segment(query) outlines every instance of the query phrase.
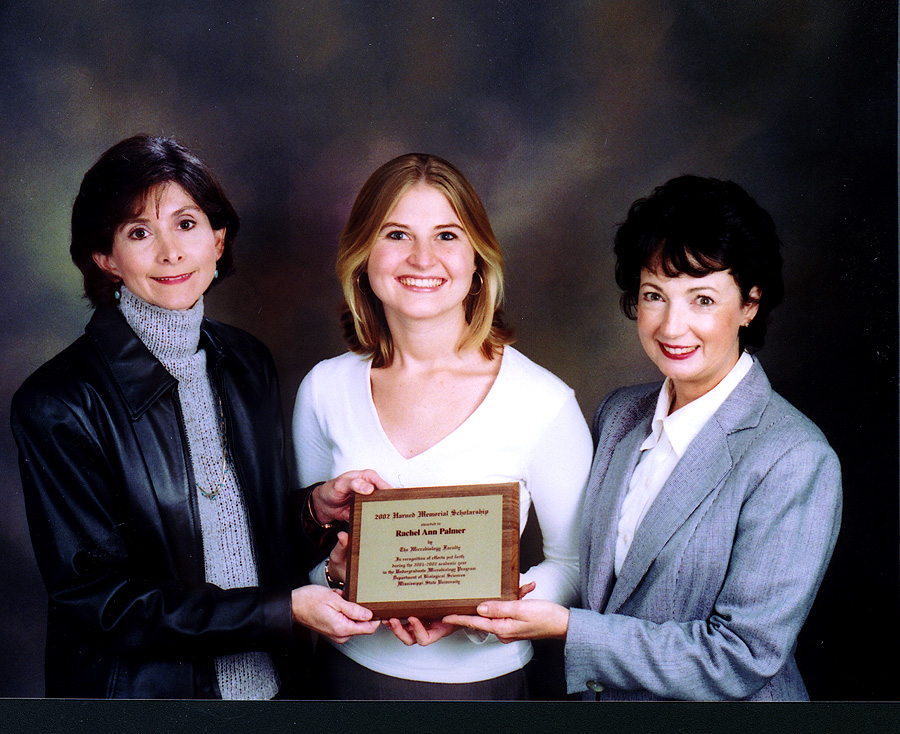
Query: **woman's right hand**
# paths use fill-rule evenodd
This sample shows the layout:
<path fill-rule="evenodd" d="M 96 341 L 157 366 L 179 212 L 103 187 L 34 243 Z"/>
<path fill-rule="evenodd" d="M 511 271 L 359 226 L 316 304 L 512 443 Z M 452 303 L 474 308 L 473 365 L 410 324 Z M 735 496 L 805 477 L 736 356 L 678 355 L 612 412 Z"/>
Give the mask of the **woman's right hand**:
<path fill-rule="evenodd" d="M 338 521 L 348 521 L 352 502 L 352 498 L 354 494 L 368 495 L 377 489 L 388 489 L 393 488 L 373 470 L 366 469 L 346 472 L 316 487 L 311 494 L 311 502 L 316 518 L 322 525 Z"/>
<path fill-rule="evenodd" d="M 354 636 L 372 634 L 379 628 L 380 622 L 372 619 L 372 613 L 369 609 L 343 599 L 341 592 L 317 585 L 308 585 L 293 590 L 291 597 L 292 616 L 296 622 L 327 637 L 340 645 Z"/>
<path fill-rule="evenodd" d="M 566 639 L 569 619 L 569 610 L 562 606 L 546 600 L 521 599 L 517 601 L 486 601 L 478 605 L 477 612 L 479 616 L 457 615 L 449 615 L 443 618 L 444 623 L 459 625 L 474 630 L 495 634 L 500 641 L 506 643 L 514 641 L 552 638 Z"/>

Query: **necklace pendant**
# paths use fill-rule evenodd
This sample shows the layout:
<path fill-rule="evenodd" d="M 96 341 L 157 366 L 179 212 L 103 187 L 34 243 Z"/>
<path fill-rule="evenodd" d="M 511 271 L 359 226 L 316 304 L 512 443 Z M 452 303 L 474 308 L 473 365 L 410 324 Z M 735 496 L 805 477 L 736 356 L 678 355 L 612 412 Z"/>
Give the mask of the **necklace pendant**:
<path fill-rule="evenodd" d="M 200 484 L 196 484 L 196 486 L 202 496 L 211 501 L 216 499 L 222 486 L 217 487 L 211 491 L 206 491 Z"/>

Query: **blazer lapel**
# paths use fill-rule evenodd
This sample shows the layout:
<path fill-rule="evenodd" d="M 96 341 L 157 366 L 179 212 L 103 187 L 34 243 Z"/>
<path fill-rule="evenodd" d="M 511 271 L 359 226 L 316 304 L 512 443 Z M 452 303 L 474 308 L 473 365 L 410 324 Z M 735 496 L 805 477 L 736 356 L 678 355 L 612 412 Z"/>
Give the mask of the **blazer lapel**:
<path fill-rule="evenodd" d="M 604 611 L 615 612 L 631 596 L 666 543 L 681 528 L 707 495 L 719 486 L 736 463 L 728 440 L 730 435 L 758 424 L 770 392 L 769 383 L 757 362 L 690 444 L 656 498 L 638 529 Z M 615 528 L 612 535 L 614 543 Z"/>
<path fill-rule="evenodd" d="M 652 412 L 622 439 L 615 448 L 607 470 L 596 493 L 596 499 L 587 516 L 591 518 L 592 524 L 586 557 L 589 561 L 588 576 L 588 608 L 599 610 L 603 609 L 615 580 L 614 567 L 618 520 L 622 502 L 627 491 L 630 479 L 640 456 L 640 447 L 649 432 Z"/>
<path fill-rule="evenodd" d="M 614 611 L 632 594 L 666 543 L 683 525 L 707 495 L 718 485 L 731 469 L 732 463 L 724 433 L 714 420 L 710 420 L 701 432 L 691 443 L 661 490 L 638 528 L 610 599 L 606 611 Z"/>

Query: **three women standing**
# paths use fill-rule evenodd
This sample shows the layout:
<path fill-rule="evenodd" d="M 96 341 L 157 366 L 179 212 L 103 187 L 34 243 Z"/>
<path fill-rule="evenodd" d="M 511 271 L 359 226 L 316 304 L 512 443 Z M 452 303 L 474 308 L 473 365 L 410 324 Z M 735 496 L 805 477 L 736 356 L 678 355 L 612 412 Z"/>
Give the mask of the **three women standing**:
<path fill-rule="evenodd" d="M 350 353 L 319 364 L 304 380 L 297 397 L 293 435 L 302 485 L 323 482 L 308 495 L 289 491 L 276 373 L 267 349 L 247 334 L 203 317 L 203 292 L 229 272 L 239 219 L 207 167 L 174 141 L 137 135 L 109 149 L 86 175 L 72 211 L 72 253 L 95 311 L 83 337 L 32 375 L 14 397 L 12 415 L 34 548 L 49 594 L 47 695 L 71 697 L 270 698 L 289 689 L 292 622 L 306 625 L 342 646 L 322 645 L 324 695 L 341 698 L 526 698 L 530 638 L 563 637 L 569 690 L 608 699 L 793 699 L 807 697 L 792 651 L 833 549 L 840 520 L 840 473 L 837 459 L 818 429 L 776 393 L 747 349 L 761 347 L 767 317 L 782 295 L 780 246 L 771 219 L 738 185 L 682 176 L 635 203 L 616 237 L 617 277 L 626 314 L 636 319 L 642 346 L 666 378 L 663 384 L 618 389 L 603 402 L 594 421 L 595 458 L 583 510 L 580 575 L 576 534 L 591 457 L 590 437 L 570 388 L 514 350 L 500 311 L 503 260 L 483 206 L 463 174 L 436 156 L 404 155 L 380 167 L 361 189 L 341 238 L 338 269 L 345 296 L 344 327 Z M 484 603 L 477 617 L 378 622 L 328 588 L 342 578 L 346 536 L 303 587 L 302 507 L 311 526 L 345 517 L 350 494 L 378 488 L 519 481 L 523 525 L 533 502 L 543 535 L 545 560 L 521 575 L 527 600 Z M 584 608 L 569 610 L 580 589 Z"/>

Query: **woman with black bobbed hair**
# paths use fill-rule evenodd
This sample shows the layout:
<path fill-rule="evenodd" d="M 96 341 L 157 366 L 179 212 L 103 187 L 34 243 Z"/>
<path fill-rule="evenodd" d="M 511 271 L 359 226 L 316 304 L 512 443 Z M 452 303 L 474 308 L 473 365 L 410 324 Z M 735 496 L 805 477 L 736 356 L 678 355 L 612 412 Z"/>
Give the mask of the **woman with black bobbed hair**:
<path fill-rule="evenodd" d="M 37 560 L 49 595 L 45 694 L 62 697 L 263 699 L 304 693 L 290 689 L 293 623 L 300 623 L 336 640 L 377 629 L 370 612 L 319 586 L 304 586 L 306 558 L 299 509 L 306 497 L 290 495 L 277 376 L 268 350 L 250 334 L 203 317 L 203 293 L 230 273 L 239 218 L 209 168 L 174 140 L 140 135 L 124 140 L 106 151 L 85 176 L 73 207 L 71 256 L 83 274 L 85 293 L 95 310 L 83 336 L 29 377 L 13 398 L 11 421 L 18 448 L 28 521 Z"/>
<path fill-rule="evenodd" d="M 827 567 L 838 532 L 841 510 L 840 467 L 836 456 L 816 426 L 773 391 L 760 364 L 747 350 L 762 346 L 768 315 L 783 297 L 780 245 L 771 217 L 736 183 L 685 175 L 672 180 L 633 204 L 615 239 L 616 275 L 625 314 L 636 321 L 642 348 L 666 378 L 663 383 L 622 388 L 605 398 L 594 419 L 595 456 L 586 496 L 580 558 L 581 609 L 568 609 L 543 601 L 489 602 L 478 607 L 479 617 L 452 617 L 444 620 L 495 633 L 503 640 L 549 637 L 564 638 L 568 692 L 604 700 L 795 700 L 809 697 L 793 656 L 797 638 Z"/>

